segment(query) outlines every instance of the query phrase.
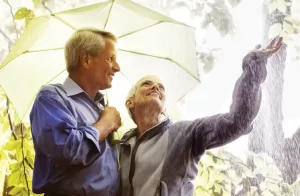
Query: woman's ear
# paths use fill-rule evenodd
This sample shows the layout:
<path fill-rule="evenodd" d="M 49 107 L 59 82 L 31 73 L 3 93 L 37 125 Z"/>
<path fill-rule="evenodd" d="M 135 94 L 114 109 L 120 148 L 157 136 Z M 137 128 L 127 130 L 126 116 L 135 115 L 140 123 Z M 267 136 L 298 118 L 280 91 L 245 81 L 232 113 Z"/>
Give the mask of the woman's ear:
<path fill-rule="evenodd" d="M 166 107 L 162 113 L 166 118 L 168 115 L 166 109 Z"/>
<path fill-rule="evenodd" d="M 126 107 L 130 109 L 134 107 L 133 98 L 132 97 L 130 98 L 126 101 Z"/>

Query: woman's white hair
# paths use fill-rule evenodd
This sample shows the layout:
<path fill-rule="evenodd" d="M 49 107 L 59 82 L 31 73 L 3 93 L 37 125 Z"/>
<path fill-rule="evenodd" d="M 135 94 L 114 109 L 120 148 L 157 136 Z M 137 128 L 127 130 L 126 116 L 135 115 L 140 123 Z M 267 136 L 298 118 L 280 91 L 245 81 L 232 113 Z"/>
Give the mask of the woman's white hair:
<path fill-rule="evenodd" d="M 126 97 L 125 103 L 126 107 L 127 110 L 129 115 L 134 122 L 135 122 L 133 114 L 131 110 L 127 107 L 126 102 L 135 95 L 135 94 L 139 87 L 141 82 L 142 82 L 148 78 L 152 78 L 154 77 L 159 79 L 159 80 L 161 79 L 157 76 L 153 75 L 148 75 L 146 76 L 145 76 L 138 80 L 131 88 L 128 93 Z M 166 111 L 164 113 L 165 116 L 167 116 Z"/>

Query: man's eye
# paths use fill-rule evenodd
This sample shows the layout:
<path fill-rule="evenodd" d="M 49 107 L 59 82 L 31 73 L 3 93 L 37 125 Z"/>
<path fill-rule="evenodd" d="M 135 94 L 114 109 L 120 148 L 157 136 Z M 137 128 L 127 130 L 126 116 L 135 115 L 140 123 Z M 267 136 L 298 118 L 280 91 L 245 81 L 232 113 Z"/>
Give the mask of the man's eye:
<path fill-rule="evenodd" d="M 111 58 L 110 56 L 107 60 L 110 62 L 113 62 L 115 58 L 114 57 L 113 55 Z"/>

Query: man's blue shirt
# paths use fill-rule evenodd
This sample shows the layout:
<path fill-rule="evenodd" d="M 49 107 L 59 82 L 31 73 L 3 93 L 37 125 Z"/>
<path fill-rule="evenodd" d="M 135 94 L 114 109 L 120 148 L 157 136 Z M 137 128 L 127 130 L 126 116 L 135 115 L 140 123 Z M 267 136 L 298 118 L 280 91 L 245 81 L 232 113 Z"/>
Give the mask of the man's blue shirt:
<path fill-rule="evenodd" d="M 30 119 L 35 152 L 36 151 L 33 174 L 33 191 L 36 193 L 42 193 L 46 192 L 59 193 L 74 195 L 86 195 L 90 196 L 111 195 L 116 195 L 119 179 L 116 148 L 110 145 L 107 140 L 99 144 L 98 140 L 99 136 L 97 129 L 92 126 L 99 118 L 104 105 L 103 97 L 99 92 L 93 101 L 72 79 L 68 77 L 62 85 L 48 85 L 42 88 L 37 96 L 30 114 Z"/>

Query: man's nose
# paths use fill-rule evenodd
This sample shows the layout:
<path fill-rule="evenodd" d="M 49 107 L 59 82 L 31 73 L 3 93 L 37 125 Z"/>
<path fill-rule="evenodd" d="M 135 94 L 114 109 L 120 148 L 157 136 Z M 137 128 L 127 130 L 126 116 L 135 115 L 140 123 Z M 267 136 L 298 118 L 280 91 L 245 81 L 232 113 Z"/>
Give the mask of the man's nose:
<path fill-rule="evenodd" d="M 113 70 L 116 72 L 119 72 L 120 71 L 120 67 L 118 63 L 116 61 L 113 66 Z"/>

